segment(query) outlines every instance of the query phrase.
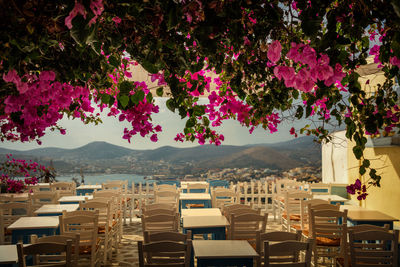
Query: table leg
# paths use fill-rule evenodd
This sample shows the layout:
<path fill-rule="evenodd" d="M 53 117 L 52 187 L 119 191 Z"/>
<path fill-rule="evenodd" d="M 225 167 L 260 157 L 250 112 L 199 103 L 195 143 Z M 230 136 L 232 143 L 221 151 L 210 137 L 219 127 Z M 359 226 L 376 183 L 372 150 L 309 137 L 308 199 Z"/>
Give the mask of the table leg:
<path fill-rule="evenodd" d="M 217 266 L 240 266 L 253 267 L 253 259 L 251 258 L 224 258 L 222 259 L 197 259 L 197 265 L 198 267 Z"/>

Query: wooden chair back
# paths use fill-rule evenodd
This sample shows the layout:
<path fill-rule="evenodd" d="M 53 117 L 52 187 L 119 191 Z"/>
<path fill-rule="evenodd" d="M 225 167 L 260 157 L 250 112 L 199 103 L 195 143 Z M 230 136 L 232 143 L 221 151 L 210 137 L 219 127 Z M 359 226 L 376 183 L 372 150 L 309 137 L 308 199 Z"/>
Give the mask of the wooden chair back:
<path fill-rule="evenodd" d="M 174 215 L 176 214 L 176 210 L 168 209 L 150 209 L 152 210 L 147 210 L 142 213 L 145 217 L 150 216 L 163 214 L 168 215 Z"/>
<path fill-rule="evenodd" d="M 76 184 L 73 182 L 52 182 L 54 183 L 50 183 L 50 191 L 57 191 L 59 195 L 59 197 L 66 196 L 71 196 L 76 195 Z"/>
<path fill-rule="evenodd" d="M 212 202 L 212 206 L 215 208 L 221 208 L 225 206 L 230 205 L 237 203 L 239 203 L 239 193 L 232 189 L 224 188 L 220 188 L 222 189 L 213 189 L 211 190 Z"/>
<path fill-rule="evenodd" d="M 188 183 L 187 186 L 187 193 L 198 193 L 200 189 L 202 193 L 208 193 L 209 191 L 209 184 L 201 183 Z"/>
<path fill-rule="evenodd" d="M 264 259 L 264 266 L 267 267 L 272 266 L 309 267 L 311 266 L 311 259 L 313 243 L 313 239 L 309 239 L 305 242 L 297 241 L 284 241 L 272 244 L 268 241 L 264 241 L 264 250 L 265 254 Z M 305 253 L 304 260 L 300 262 L 298 256 L 303 250 Z"/>
<path fill-rule="evenodd" d="M 155 266 L 183 267 L 188 267 L 190 266 L 192 246 L 192 242 L 189 238 L 186 243 L 167 241 L 152 242 L 145 244 L 141 241 L 138 241 L 139 267 Z M 170 255 L 168 257 L 165 255 Z"/>
<path fill-rule="evenodd" d="M 349 234 L 350 256 L 351 266 L 357 267 L 378 266 L 392 266 L 390 267 L 398 266 L 398 250 L 399 230 L 395 230 L 390 232 L 388 231 L 373 230 L 357 232 L 350 230 Z"/>
<path fill-rule="evenodd" d="M 69 240 L 64 243 L 59 243 L 53 242 L 39 243 L 27 245 L 20 243 L 17 244 L 18 261 L 19 267 L 26 267 L 26 261 L 25 256 L 32 255 L 33 257 L 34 266 L 45 266 L 49 267 L 56 266 L 62 266 L 69 267 L 73 266 L 72 259 L 72 240 Z M 49 257 L 53 259 L 50 262 Z M 62 253 L 61 255 L 57 255 L 58 253 Z M 62 256 L 62 258 L 58 256 Z"/>
<path fill-rule="evenodd" d="M 63 211 L 63 214 L 59 217 L 60 221 L 60 233 L 63 235 L 67 235 L 79 233 L 80 235 L 80 258 L 89 258 L 90 262 L 90 266 L 95 266 L 100 263 L 100 250 L 101 246 L 100 239 L 98 239 L 98 223 L 99 211 L 78 210 L 70 212 Z"/>
<path fill-rule="evenodd" d="M 147 204 L 142 207 L 142 213 L 144 213 L 144 212 L 156 209 L 172 210 L 176 211 L 177 209 L 177 207 L 175 203 L 155 203 L 151 204 Z"/>
<path fill-rule="evenodd" d="M 72 261 L 74 265 L 74 266 L 78 266 L 79 254 L 79 248 L 80 236 L 79 232 L 74 234 L 59 235 L 47 236 L 39 237 L 36 235 L 31 235 L 31 244 L 44 243 L 51 243 L 53 242 L 58 243 L 67 244 L 69 240 L 72 242 Z M 52 260 L 58 257 L 62 257 L 65 255 L 43 255 L 38 257 L 41 257 L 41 261 L 44 260 Z"/>
<path fill-rule="evenodd" d="M 179 192 L 175 191 L 176 192 L 168 191 L 155 191 L 155 203 L 173 203 L 176 205 L 178 205 L 179 201 Z"/>
<path fill-rule="evenodd" d="M 9 226 L 21 217 L 31 216 L 31 212 L 30 203 L 28 202 L 7 202 L 9 203 L 4 203 L 0 204 L 0 244 L 11 243 L 7 241 L 6 240 L 6 235 L 10 236 L 12 233 L 6 230 L 8 226 Z"/>
<path fill-rule="evenodd" d="M 285 192 L 284 196 L 284 200 L 282 204 L 281 220 L 282 228 L 288 230 L 286 231 L 291 231 L 292 224 L 300 224 L 300 204 L 301 200 L 308 200 L 312 199 L 312 193 L 305 191 L 293 190 L 295 191 L 289 191 Z"/>
<path fill-rule="evenodd" d="M 241 209 L 249 209 L 251 213 L 253 209 L 253 206 L 251 202 L 250 205 L 242 204 L 235 204 L 224 206 L 222 208 L 222 213 L 229 219 L 231 212 L 232 214 L 234 210 Z"/>
<path fill-rule="evenodd" d="M 142 227 L 143 232 L 147 231 L 150 232 L 154 232 L 169 231 L 176 232 L 178 231 L 179 219 L 179 215 L 180 214 L 176 213 L 174 215 L 162 214 L 147 216 L 142 215 L 141 217 Z"/>
<path fill-rule="evenodd" d="M 191 230 L 190 230 L 185 234 L 177 232 L 156 232 L 152 233 L 148 231 L 144 231 L 143 235 L 145 244 L 148 243 L 152 242 L 169 241 L 180 242 L 184 243 L 188 241 L 187 240 L 191 239 Z"/>
<path fill-rule="evenodd" d="M 42 205 L 47 204 L 58 204 L 59 195 L 59 191 L 36 191 L 38 192 L 30 193 L 29 196 L 29 201 L 31 205 L 31 208 L 32 212 L 41 207 Z"/>
<path fill-rule="evenodd" d="M 230 225 L 228 231 L 228 239 L 241 239 L 248 240 L 250 244 L 254 245 L 256 248 L 256 242 L 257 232 L 265 233 L 268 218 L 268 214 L 262 215 L 251 213 L 242 214 L 237 216 L 233 213 L 230 217 Z"/>
<path fill-rule="evenodd" d="M 343 258 L 344 266 L 348 267 L 347 230 L 347 210 L 341 211 L 324 209 L 318 210 L 311 208 L 309 212 L 310 220 L 310 232 L 311 238 L 315 240 L 315 246 L 313 247 L 314 255 L 314 264 L 317 264 L 318 258 L 325 257 L 332 259 Z"/>
<path fill-rule="evenodd" d="M 293 232 L 281 231 L 277 231 L 269 232 L 265 233 L 257 232 L 256 241 L 256 245 L 257 243 L 256 250 L 258 254 L 259 252 L 260 257 L 264 257 L 264 252 L 263 248 L 265 240 L 266 241 L 274 242 L 289 241 L 301 241 L 301 239 L 302 235 L 300 230 L 299 230 L 294 233 Z"/>
<path fill-rule="evenodd" d="M 300 201 L 300 230 L 302 230 L 304 235 L 304 232 L 306 229 L 307 233 L 305 236 L 308 236 L 309 223 L 309 219 L 308 206 L 310 205 L 311 208 L 316 205 L 324 204 L 331 205 L 329 200 L 315 199 L 311 199 L 305 200 L 307 199 L 301 200 Z M 337 206 L 334 207 L 336 208 L 332 207 L 333 209 L 337 209 Z M 324 206 L 327 207 L 329 206 Z"/>

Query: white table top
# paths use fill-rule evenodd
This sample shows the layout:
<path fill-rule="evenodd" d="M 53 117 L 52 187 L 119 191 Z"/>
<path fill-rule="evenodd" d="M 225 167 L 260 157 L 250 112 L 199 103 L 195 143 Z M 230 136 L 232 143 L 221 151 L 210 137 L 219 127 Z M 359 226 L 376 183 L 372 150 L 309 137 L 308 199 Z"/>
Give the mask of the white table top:
<path fill-rule="evenodd" d="M 0 245 L 0 264 L 13 264 L 18 262 L 18 257 L 16 245 L 15 244 L 13 245 Z"/>
<path fill-rule="evenodd" d="M 102 185 L 93 185 L 90 184 L 86 185 L 81 185 L 76 188 L 76 189 L 80 189 L 78 190 L 83 189 L 102 189 Z"/>
<path fill-rule="evenodd" d="M 181 217 L 194 216 L 221 216 L 222 214 L 219 208 L 196 208 L 192 209 L 182 209 L 181 212 Z"/>
<path fill-rule="evenodd" d="M 195 257 L 198 258 L 245 258 L 258 257 L 257 253 L 251 245 L 245 240 L 193 240 L 192 243 Z"/>
<path fill-rule="evenodd" d="M 221 227 L 225 227 L 229 225 L 229 223 L 225 216 L 221 215 L 219 216 L 189 216 L 183 217 L 183 228 L 189 228 L 187 229 L 198 228 Z"/>
<path fill-rule="evenodd" d="M 36 217 L 22 217 L 20 218 L 9 226 L 8 225 L 7 229 L 12 230 L 31 229 L 52 228 L 58 228 L 59 224 L 59 217 L 57 216 L 38 216 Z"/>
<path fill-rule="evenodd" d="M 183 189 L 187 189 L 188 184 L 195 184 L 208 185 L 208 182 L 204 181 L 181 181 L 180 188 Z"/>
<path fill-rule="evenodd" d="M 79 204 L 46 204 L 33 212 L 36 214 L 47 214 L 62 213 L 64 210 L 68 212 L 77 210 L 79 208 Z"/>
<path fill-rule="evenodd" d="M 64 196 L 59 199 L 58 198 L 58 202 L 81 202 L 85 201 L 85 198 L 91 199 L 94 197 L 91 195 L 87 195 L 85 196 Z"/>
<path fill-rule="evenodd" d="M 350 200 L 337 195 L 313 195 L 314 200 L 315 199 L 319 199 L 326 200 L 330 199 L 330 201 L 339 202 L 343 202 L 348 201 Z"/>
<path fill-rule="evenodd" d="M 365 221 L 369 222 L 373 221 L 378 222 L 388 222 L 399 221 L 398 219 L 381 212 L 376 210 L 371 210 L 366 209 L 362 210 L 350 210 L 349 209 L 347 218 L 353 221 Z"/>
<path fill-rule="evenodd" d="M 180 200 L 211 200 L 211 195 L 207 193 L 180 193 Z"/>

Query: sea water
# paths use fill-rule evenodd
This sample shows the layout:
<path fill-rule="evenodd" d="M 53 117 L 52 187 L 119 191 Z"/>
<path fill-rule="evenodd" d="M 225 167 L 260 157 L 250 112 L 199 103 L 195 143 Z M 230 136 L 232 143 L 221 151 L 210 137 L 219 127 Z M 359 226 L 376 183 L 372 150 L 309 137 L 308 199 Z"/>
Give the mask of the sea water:
<path fill-rule="evenodd" d="M 149 180 L 145 180 L 146 176 L 142 175 L 130 174 L 93 174 L 84 175 L 84 180 L 85 184 L 99 184 L 103 183 L 107 181 L 120 180 L 128 180 L 129 186 L 130 188 L 132 184 L 133 183 L 141 183 L 152 182 Z M 72 181 L 72 178 L 76 177 L 78 182 L 81 182 L 81 177 L 78 173 L 78 175 L 58 176 L 56 178 L 57 181 Z"/>

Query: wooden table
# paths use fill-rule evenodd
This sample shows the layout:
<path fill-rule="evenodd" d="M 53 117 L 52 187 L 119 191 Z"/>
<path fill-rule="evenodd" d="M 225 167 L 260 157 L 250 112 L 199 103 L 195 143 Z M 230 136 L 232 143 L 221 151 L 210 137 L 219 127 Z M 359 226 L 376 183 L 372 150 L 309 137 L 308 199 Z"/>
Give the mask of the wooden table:
<path fill-rule="evenodd" d="M 13 265 L 11 264 L 16 264 L 18 261 L 18 257 L 16 245 L 15 244 L 13 245 L 0 245 L 0 265 L 3 266 L 3 264 L 8 264 L 11 266 Z"/>
<path fill-rule="evenodd" d="M 203 204 L 204 206 L 204 208 L 211 208 L 211 195 L 208 193 L 180 193 L 180 210 L 184 208 L 188 204 Z"/>
<path fill-rule="evenodd" d="M 221 216 L 222 214 L 219 208 L 202 208 L 200 209 L 183 209 L 181 212 L 181 216 L 182 218 L 188 216 Z"/>
<path fill-rule="evenodd" d="M 91 194 L 96 190 L 100 190 L 102 189 L 102 185 L 97 185 L 97 184 L 95 185 L 81 185 L 76 188 L 77 195 L 82 195 Z"/>
<path fill-rule="evenodd" d="M 366 209 L 367 208 L 363 207 L 356 205 L 340 205 L 340 211 L 344 211 L 346 209 L 349 211 L 366 210 Z"/>
<path fill-rule="evenodd" d="M 15 244 L 21 239 L 23 240 L 23 243 L 30 243 L 30 235 L 35 234 L 39 236 L 39 237 L 45 235 L 49 236 L 51 235 L 55 235 L 58 229 L 59 225 L 59 216 L 38 216 L 36 217 L 22 217 L 10 225 L 7 229 L 12 231 L 12 243 Z"/>
<path fill-rule="evenodd" d="M 253 260 L 259 257 L 259 256 L 252 246 L 245 240 L 194 240 L 192 241 L 194 256 L 197 260 L 197 267 L 210 266 L 244 266 L 253 267 Z"/>
<path fill-rule="evenodd" d="M 344 205 L 345 201 L 346 202 L 350 200 L 337 195 L 313 195 L 314 200 L 315 199 L 319 199 L 326 200 L 326 202 L 329 198 L 332 205 L 333 204 L 340 203 L 340 205 Z"/>
<path fill-rule="evenodd" d="M 62 213 L 64 210 L 68 212 L 77 210 L 79 208 L 79 204 L 45 204 L 34 212 L 35 215 L 40 216 L 57 216 L 62 215 Z"/>
<path fill-rule="evenodd" d="M 94 197 L 91 195 L 82 195 L 78 196 L 64 196 L 57 200 L 61 204 L 79 204 L 80 202 L 84 202 L 86 198 L 91 199 Z"/>
<path fill-rule="evenodd" d="M 229 223 L 225 216 L 221 215 L 219 216 L 189 216 L 183 217 L 183 231 L 185 234 L 188 230 L 192 230 L 192 235 L 197 234 L 207 234 L 212 233 L 213 239 L 218 240 L 225 240 L 225 229 L 229 224 Z"/>
<path fill-rule="evenodd" d="M 362 209 L 358 210 L 349 210 L 348 213 L 348 221 L 353 225 L 366 224 L 370 224 L 380 226 L 385 226 L 383 225 L 388 224 L 390 225 L 390 229 L 393 229 L 393 222 L 395 221 L 399 221 L 399 220 L 395 218 L 383 213 L 379 211 L 366 209 Z"/>

